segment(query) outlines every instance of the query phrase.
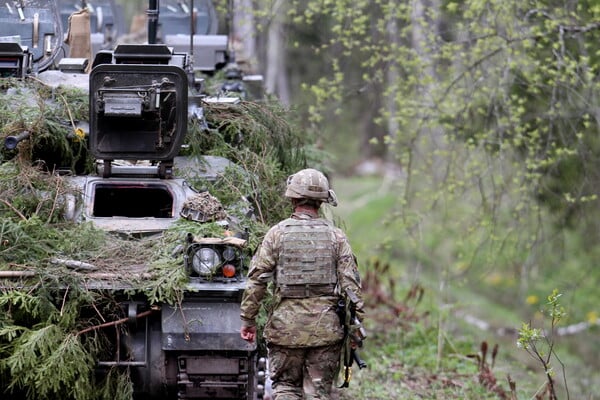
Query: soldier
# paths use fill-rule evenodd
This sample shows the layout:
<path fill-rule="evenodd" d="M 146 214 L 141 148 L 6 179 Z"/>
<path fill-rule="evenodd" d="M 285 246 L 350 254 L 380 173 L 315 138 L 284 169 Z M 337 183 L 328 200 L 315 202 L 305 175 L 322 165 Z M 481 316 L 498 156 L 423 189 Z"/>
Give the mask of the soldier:
<path fill-rule="evenodd" d="M 318 399 L 329 399 L 339 366 L 344 330 L 336 311 L 337 303 L 348 288 L 360 299 L 357 311 L 359 318 L 363 313 L 360 280 L 355 259 L 345 233 L 318 215 L 322 202 L 337 206 L 337 199 L 326 177 L 316 169 L 304 169 L 289 177 L 285 196 L 291 200 L 294 211 L 290 218 L 283 220 L 269 230 L 251 263 L 248 279 L 241 306 L 241 338 L 253 343 L 256 336 L 256 317 L 270 281 L 274 282 L 274 302 L 270 310 L 264 331 L 268 352 L 270 374 L 275 400 Z"/>

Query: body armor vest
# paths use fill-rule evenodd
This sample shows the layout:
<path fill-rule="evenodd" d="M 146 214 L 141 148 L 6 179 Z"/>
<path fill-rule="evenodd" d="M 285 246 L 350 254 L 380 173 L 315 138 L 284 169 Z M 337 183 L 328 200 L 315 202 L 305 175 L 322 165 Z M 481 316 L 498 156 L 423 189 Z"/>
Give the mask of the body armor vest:
<path fill-rule="evenodd" d="M 335 253 L 335 240 L 333 227 L 323 220 L 317 219 L 304 220 L 288 219 L 280 223 L 283 233 L 279 261 L 276 268 L 276 281 L 282 297 L 287 298 L 302 298 L 329 295 L 333 295 L 337 281 L 337 269 Z"/>

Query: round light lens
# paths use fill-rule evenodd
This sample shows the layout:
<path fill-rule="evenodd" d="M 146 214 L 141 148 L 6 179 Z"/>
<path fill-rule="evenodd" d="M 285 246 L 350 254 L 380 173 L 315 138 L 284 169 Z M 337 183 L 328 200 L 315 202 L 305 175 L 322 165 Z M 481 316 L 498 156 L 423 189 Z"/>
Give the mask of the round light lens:
<path fill-rule="evenodd" d="M 214 273 L 214 268 L 218 266 L 221 262 L 220 258 L 218 254 L 215 250 L 206 247 L 202 247 L 195 252 L 192 261 L 192 267 L 197 274 L 202 275 L 209 275 Z"/>
<path fill-rule="evenodd" d="M 235 266 L 234 266 L 231 264 L 227 264 L 222 267 L 223 276 L 224 276 L 228 278 L 231 278 L 235 276 L 236 271 Z"/>
<path fill-rule="evenodd" d="M 236 252 L 234 248 L 230 247 L 226 247 L 224 251 L 223 252 L 223 256 L 226 261 L 231 261 L 235 259 L 236 257 Z"/>

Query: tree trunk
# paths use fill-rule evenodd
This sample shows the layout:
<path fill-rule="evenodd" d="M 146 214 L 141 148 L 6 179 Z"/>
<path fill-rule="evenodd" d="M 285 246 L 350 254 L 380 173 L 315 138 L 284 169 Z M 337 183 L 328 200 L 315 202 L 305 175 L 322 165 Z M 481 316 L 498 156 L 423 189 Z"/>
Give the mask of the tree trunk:
<path fill-rule="evenodd" d="M 399 125 L 397 119 L 397 115 L 396 90 L 391 90 L 385 100 L 387 103 L 388 120 L 387 127 L 387 132 L 391 143 L 395 143 L 398 137 Z M 386 29 L 389 43 L 395 46 L 399 44 L 398 28 L 397 23 L 397 18 L 395 14 L 389 16 Z M 392 87 L 396 86 L 399 79 L 398 67 L 397 62 L 391 61 L 386 73 L 387 86 Z M 395 152 L 393 148 L 388 150 L 385 156 L 386 164 L 395 164 Z M 394 9 L 393 2 L 392 0 L 390 9 Z M 386 179 L 390 178 L 389 174 L 385 174 Z"/>
<path fill-rule="evenodd" d="M 285 54 L 283 21 L 285 17 L 286 3 L 284 0 L 275 0 L 272 9 L 270 22 L 267 35 L 267 45 L 265 73 L 265 86 L 267 91 L 276 95 L 283 104 L 290 105 L 290 100 L 289 85 L 286 71 Z"/>
<path fill-rule="evenodd" d="M 235 60 L 239 67 L 247 74 L 256 74 L 259 70 L 258 65 L 256 39 L 256 32 L 252 0 L 233 0 L 233 27 L 230 40 L 235 52 Z"/>
<path fill-rule="evenodd" d="M 431 20 L 431 15 L 439 16 L 439 0 L 419 0 L 414 2 L 413 11 L 411 16 L 412 36 L 412 47 L 422 61 L 423 68 L 421 74 L 425 77 L 418 80 L 427 83 L 419 88 L 416 95 L 422 103 L 422 113 L 428 113 L 436 106 L 427 100 L 432 98 L 431 94 L 434 90 L 437 82 L 434 61 L 429 53 L 430 49 L 424 46 L 428 39 L 424 21 L 428 21 L 427 30 L 437 31 L 439 20 Z M 444 159 L 439 156 L 445 147 L 442 128 L 423 126 L 416 133 L 415 147 L 412 151 L 419 157 L 423 157 L 417 162 L 431 164 L 431 175 L 434 187 L 439 187 L 445 175 Z M 427 115 L 421 115 L 418 120 L 428 121 Z"/>

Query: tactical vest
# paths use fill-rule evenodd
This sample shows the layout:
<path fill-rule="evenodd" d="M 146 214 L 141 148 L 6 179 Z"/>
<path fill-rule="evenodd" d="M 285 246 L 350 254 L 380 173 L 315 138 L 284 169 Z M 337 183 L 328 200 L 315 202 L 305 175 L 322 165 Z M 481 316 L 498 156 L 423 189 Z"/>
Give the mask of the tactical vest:
<path fill-rule="evenodd" d="M 335 242 L 334 229 L 327 221 L 319 219 L 300 220 L 296 219 L 287 219 L 279 224 L 283 231 L 278 263 L 276 269 L 276 281 L 282 298 L 303 298 L 329 295 L 333 295 L 337 281 L 337 267 L 335 253 Z"/>

